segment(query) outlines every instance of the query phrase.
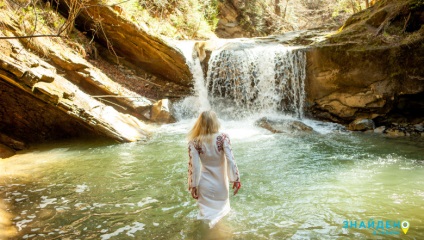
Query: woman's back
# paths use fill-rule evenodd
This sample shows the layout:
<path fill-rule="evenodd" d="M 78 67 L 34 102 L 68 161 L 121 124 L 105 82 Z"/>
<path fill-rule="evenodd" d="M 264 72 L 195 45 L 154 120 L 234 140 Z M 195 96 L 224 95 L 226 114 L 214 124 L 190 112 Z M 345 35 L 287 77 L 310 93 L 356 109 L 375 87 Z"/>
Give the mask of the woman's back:
<path fill-rule="evenodd" d="M 227 134 L 218 132 L 219 125 L 214 112 L 203 112 L 196 123 L 191 132 L 191 139 L 189 142 L 189 156 L 188 179 L 189 190 L 191 191 L 193 198 L 198 199 L 199 211 L 198 219 L 209 221 L 209 226 L 212 227 L 223 217 L 230 211 L 229 196 L 229 181 L 234 182 L 237 188 L 235 194 L 240 187 L 238 168 L 235 163 L 230 144 L 230 140 Z"/>

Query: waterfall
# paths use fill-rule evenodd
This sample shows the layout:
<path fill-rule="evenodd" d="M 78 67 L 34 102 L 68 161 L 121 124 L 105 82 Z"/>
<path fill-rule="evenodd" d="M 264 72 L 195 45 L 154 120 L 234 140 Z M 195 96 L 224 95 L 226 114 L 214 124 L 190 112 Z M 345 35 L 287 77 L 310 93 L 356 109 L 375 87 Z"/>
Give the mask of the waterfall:
<path fill-rule="evenodd" d="M 274 44 L 242 44 L 238 45 L 230 44 L 230 45 L 212 53 L 209 63 L 207 75 L 206 86 L 209 92 L 209 97 L 212 104 L 212 108 L 222 113 L 236 117 L 254 113 L 281 113 L 290 114 L 301 119 L 304 115 L 303 108 L 304 108 L 305 94 L 304 88 L 306 59 L 305 53 L 297 48 Z"/>
<path fill-rule="evenodd" d="M 175 44 L 182 52 L 185 58 L 186 58 L 186 62 L 193 76 L 194 85 L 194 89 L 195 95 L 186 98 L 182 101 L 175 104 L 174 108 L 177 118 L 181 119 L 181 118 L 197 116 L 200 112 L 211 109 L 211 105 L 208 99 L 208 94 L 207 90 L 205 86 L 205 81 L 200 61 L 194 49 L 195 41 L 179 41 Z"/>
<path fill-rule="evenodd" d="M 188 97 L 174 105 L 175 113 L 178 119 L 197 116 L 201 111 L 212 109 L 218 112 L 220 116 L 226 116 L 230 118 L 241 118 L 254 113 L 265 114 L 283 113 L 298 118 L 303 118 L 304 114 L 306 65 L 306 54 L 300 48 L 284 46 L 280 44 L 270 44 L 236 41 L 221 43 L 221 47 L 217 50 L 213 51 L 208 63 L 207 79 L 205 80 L 200 61 L 194 51 L 194 41 L 178 41 L 177 46 L 185 56 L 189 67 L 194 78 L 194 85 L 195 95 Z"/>

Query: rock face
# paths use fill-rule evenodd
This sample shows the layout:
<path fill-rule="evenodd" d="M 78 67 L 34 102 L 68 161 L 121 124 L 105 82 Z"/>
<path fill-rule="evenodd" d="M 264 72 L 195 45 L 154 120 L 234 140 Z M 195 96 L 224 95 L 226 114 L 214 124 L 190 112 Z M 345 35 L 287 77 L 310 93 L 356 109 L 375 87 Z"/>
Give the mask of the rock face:
<path fill-rule="evenodd" d="M 220 1 L 218 6 L 219 10 L 219 20 L 215 31 L 216 35 L 222 38 L 230 38 L 249 37 L 250 35 L 240 24 L 241 9 L 245 8 L 245 1 L 235 0 L 226 0 L 224 1 Z"/>
<path fill-rule="evenodd" d="M 150 127 L 140 120 L 144 111 L 149 110 L 151 105 L 150 101 L 114 82 L 85 60 L 73 53 L 71 49 L 62 46 L 48 39 L 41 42 L 40 48 L 48 49 L 43 59 L 33 52 L 28 51 L 17 39 L 0 41 L 0 132 L 9 138 L 0 138 L 1 143 L 17 150 L 22 147 L 16 142 L 9 139 L 19 139 L 26 143 L 31 143 L 62 138 L 77 137 L 90 135 L 105 136 L 122 142 L 142 140 L 148 136 Z M 10 36 L 18 33 L 17 22 L 2 20 L 5 27 L 0 35 L 6 34 Z M 115 97 L 110 99 L 95 97 L 99 95 L 105 95 Z"/>
<path fill-rule="evenodd" d="M 112 47 L 115 53 L 120 57 L 136 66 L 141 67 L 147 71 L 160 76 L 169 81 L 180 84 L 187 87 L 192 86 L 192 76 L 182 53 L 181 53 L 169 43 L 164 40 L 149 33 L 148 31 L 121 17 L 119 12 L 97 0 L 85 1 L 89 7 L 83 9 L 76 20 L 76 25 L 81 30 L 94 35 L 101 44 L 109 49 Z M 66 0 L 60 0 L 59 7 L 66 17 L 68 14 Z M 102 31 L 102 34 L 97 34 L 97 31 Z M 101 30 L 98 28 L 101 23 Z"/>
<path fill-rule="evenodd" d="M 312 128 L 301 122 L 296 120 L 283 119 L 277 120 L 271 120 L 265 117 L 264 117 L 255 122 L 255 125 L 266 129 L 274 133 L 283 133 L 304 132 L 312 132 L 313 130 Z"/>
<path fill-rule="evenodd" d="M 414 1 L 395 1 L 381 1 L 369 9 L 353 16 L 347 22 L 342 32 L 333 36 L 324 43 L 315 45 L 307 51 L 307 77 L 306 81 L 307 105 L 312 116 L 321 119 L 347 124 L 358 118 L 365 118 L 374 120 L 377 126 L 392 122 L 405 122 L 418 123 L 424 120 L 424 47 L 422 43 L 424 39 L 424 17 L 424 6 L 414 7 Z M 405 23 L 404 19 L 409 15 L 414 16 L 415 22 Z M 382 29 L 387 29 L 385 33 L 381 34 Z"/>

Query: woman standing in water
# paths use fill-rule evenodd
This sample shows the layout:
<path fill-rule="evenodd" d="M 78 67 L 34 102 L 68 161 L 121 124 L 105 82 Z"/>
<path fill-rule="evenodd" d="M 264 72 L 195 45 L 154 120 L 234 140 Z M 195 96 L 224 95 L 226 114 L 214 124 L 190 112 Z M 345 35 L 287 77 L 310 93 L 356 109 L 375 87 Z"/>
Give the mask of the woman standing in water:
<path fill-rule="evenodd" d="M 202 112 L 188 135 L 189 143 L 189 155 L 188 178 L 189 191 L 191 192 L 192 197 L 198 201 L 199 210 L 198 219 L 205 220 L 211 228 L 230 211 L 229 194 L 229 181 L 233 183 L 234 196 L 241 187 L 239 172 L 232 153 L 230 140 L 227 134 L 219 132 L 220 125 L 216 116 L 215 112 L 211 111 Z"/>

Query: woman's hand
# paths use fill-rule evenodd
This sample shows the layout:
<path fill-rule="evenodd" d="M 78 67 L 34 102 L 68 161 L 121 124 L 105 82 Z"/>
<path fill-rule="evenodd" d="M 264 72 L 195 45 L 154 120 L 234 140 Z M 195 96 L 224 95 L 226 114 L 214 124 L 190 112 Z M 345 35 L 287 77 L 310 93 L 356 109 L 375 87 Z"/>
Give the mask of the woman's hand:
<path fill-rule="evenodd" d="M 194 199 L 198 199 L 198 194 L 196 186 L 195 188 L 194 186 L 191 190 L 191 194 Z"/>
<path fill-rule="evenodd" d="M 241 187 L 241 182 L 234 182 L 233 185 L 232 189 L 234 189 L 234 195 L 236 195 L 238 191 Z"/>

